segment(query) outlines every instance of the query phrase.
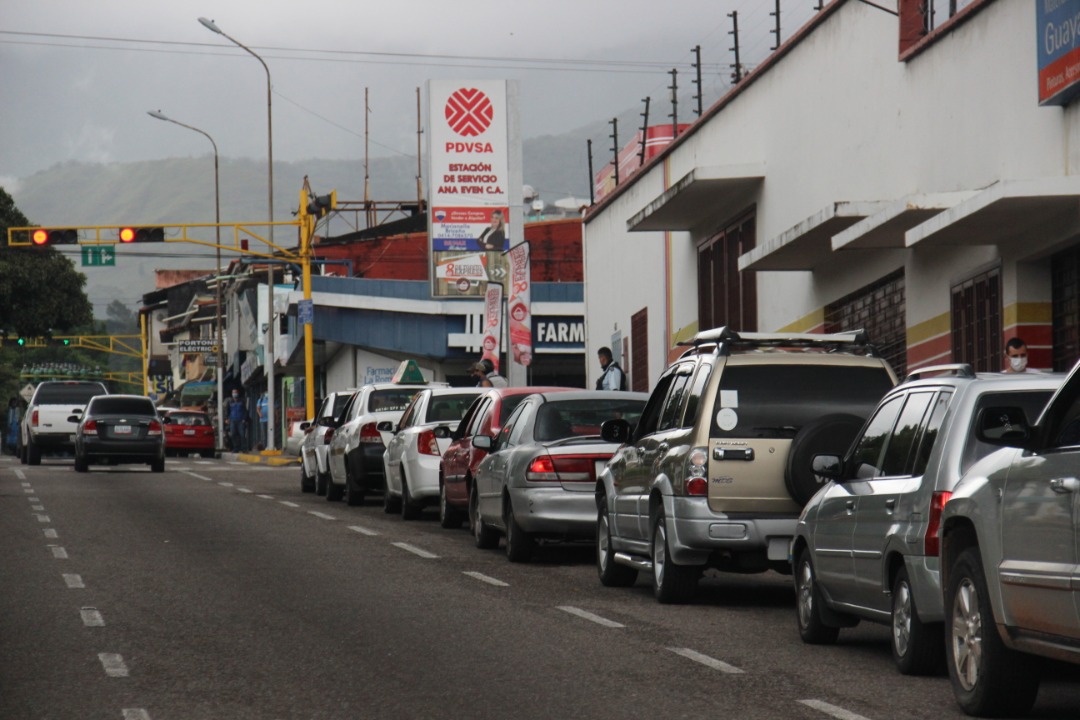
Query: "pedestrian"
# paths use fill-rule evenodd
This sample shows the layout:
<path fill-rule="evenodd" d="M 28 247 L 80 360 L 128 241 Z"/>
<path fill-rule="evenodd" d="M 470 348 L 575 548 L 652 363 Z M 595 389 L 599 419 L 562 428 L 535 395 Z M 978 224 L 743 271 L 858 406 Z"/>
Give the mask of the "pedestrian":
<path fill-rule="evenodd" d="M 1028 356 L 1028 349 L 1024 340 L 1017 336 L 1008 340 L 1005 347 L 1005 352 L 1008 365 L 1003 371 L 1005 373 L 1022 373 L 1027 372 Z"/>
<path fill-rule="evenodd" d="M 603 346 L 598 351 L 598 359 L 603 372 L 596 382 L 596 389 L 616 391 L 627 389 L 627 382 L 625 374 L 617 362 L 613 361 L 612 351 L 609 347 Z"/>
<path fill-rule="evenodd" d="M 259 444 L 261 449 L 267 448 L 268 432 L 268 401 L 267 392 L 264 390 L 257 404 L 257 409 L 259 424 Z"/>
<path fill-rule="evenodd" d="M 6 415 L 4 441 L 6 445 L 7 451 L 14 455 L 17 453 L 17 449 L 19 438 L 19 427 L 22 415 L 18 398 L 12 397 L 9 402 Z"/>
<path fill-rule="evenodd" d="M 493 361 L 487 358 L 483 358 L 472 366 L 470 368 L 470 374 L 477 378 L 477 387 L 490 387 L 503 388 L 508 386 L 508 381 L 495 370 Z"/>
<path fill-rule="evenodd" d="M 246 451 L 246 429 L 247 413 L 245 405 L 241 398 L 238 390 L 234 389 L 231 394 L 231 399 L 227 409 L 232 452 L 241 453 Z"/>

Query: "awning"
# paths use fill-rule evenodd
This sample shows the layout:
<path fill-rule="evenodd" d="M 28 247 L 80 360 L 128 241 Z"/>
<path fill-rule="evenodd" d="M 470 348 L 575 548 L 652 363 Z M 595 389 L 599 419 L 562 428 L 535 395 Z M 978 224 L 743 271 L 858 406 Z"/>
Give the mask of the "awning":
<path fill-rule="evenodd" d="M 899 248 L 905 248 L 905 232 L 936 215 L 974 196 L 977 191 L 958 191 L 957 192 L 926 194 L 913 194 L 888 204 L 884 209 L 856 223 L 832 238 L 832 250 Z"/>
<path fill-rule="evenodd" d="M 850 227 L 864 218 L 881 211 L 888 203 L 881 201 L 864 201 L 860 202 L 835 202 L 767 242 L 740 256 L 738 264 L 739 270 L 774 271 L 811 270 L 832 253 L 832 237 Z"/>
<path fill-rule="evenodd" d="M 749 206 L 765 176 L 764 164 L 747 164 L 695 168 L 670 188 L 650 203 L 627 222 L 627 231 L 687 231 L 709 220 L 727 219 Z"/>
<path fill-rule="evenodd" d="M 999 182 L 905 232 L 905 246 L 926 245 L 988 245 L 1003 244 L 1029 237 L 1043 237 L 1075 232 L 1080 222 L 1080 175 L 1050 178 Z"/>

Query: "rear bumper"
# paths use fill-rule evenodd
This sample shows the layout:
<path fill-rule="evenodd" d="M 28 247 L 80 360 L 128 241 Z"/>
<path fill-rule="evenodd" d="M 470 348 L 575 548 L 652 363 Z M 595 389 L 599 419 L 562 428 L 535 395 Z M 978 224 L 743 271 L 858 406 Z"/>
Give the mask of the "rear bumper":
<path fill-rule="evenodd" d="M 516 488 L 510 487 L 509 492 L 517 524 L 528 533 L 585 539 L 595 537 L 597 520 L 596 500 L 593 492 L 581 492 L 569 491 L 559 487 L 542 487 Z"/>
<path fill-rule="evenodd" d="M 787 562 L 790 542 L 797 532 L 798 515 L 774 517 L 731 517 L 712 511 L 703 498 L 693 498 L 664 496 L 666 521 L 672 560 L 679 564 L 704 565 L 715 551 L 724 551 L 732 553 L 749 552 L 766 552 L 769 560 Z"/>
<path fill-rule="evenodd" d="M 55 433 L 33 432 L 30 435 L 30 442 L 44 451 L 60 451 L 73 452 L 75 447 L 74 438 L 74 433 Z"/>
<path fill-rule="evenodd" d="M 120 440 L 85 440 L 78 448 L 87 458 L 102 457 L 118 458 L 141 459 L 147 462 L 164 457 L 164 442 L 160 439 Z"/>

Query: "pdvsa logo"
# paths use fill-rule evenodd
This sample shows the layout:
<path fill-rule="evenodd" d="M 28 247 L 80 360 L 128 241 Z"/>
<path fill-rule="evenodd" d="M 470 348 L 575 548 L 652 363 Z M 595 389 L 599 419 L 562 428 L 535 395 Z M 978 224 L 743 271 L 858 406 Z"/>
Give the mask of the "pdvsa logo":
<path fill-rule="evenodd" d="M 491 124 L 494 116 L 494 108 L 489 98 L 480 90 L 473 88 L 461 88 L 453 93 L 447 101 L 444 112 L 450 128 L 459 135 L 465 137 L 475 137 L 485 132 Z"/>

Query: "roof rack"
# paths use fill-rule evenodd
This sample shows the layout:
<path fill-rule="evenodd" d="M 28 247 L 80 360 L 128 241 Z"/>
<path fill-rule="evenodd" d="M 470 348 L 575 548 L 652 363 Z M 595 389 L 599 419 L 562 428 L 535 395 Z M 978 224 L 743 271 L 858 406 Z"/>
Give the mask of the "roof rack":
<path fill-rule="evenodd" d="M 903 382 L 907 382 L 921 379 L 925 376 L 931 374 L 951 374 L 956 377 L 974 379 L 976 375 L 972 366 L 967 363 L 952 363 L 923 367 L 908 373 Z"/>
<path fill-rule="evenodd" d="M 698 332 L 688 340 L 679 342 L 677 346 L 690 346 L 683 356 L 695 355 L 710 351 L 702 346 L 711 346 L 711 352 L 718 354 L 729 354 L 733 348 L 742 349 L 773 348 L 810 348 L 823 349 L 830 352 L 843 351 L 858 351 L 871 356 L 876 355 L 876 349 L 869 343 L 867 333 L 862 329 L 838 333 L 778 333 L 738 332 L 726 326 Z"/>

